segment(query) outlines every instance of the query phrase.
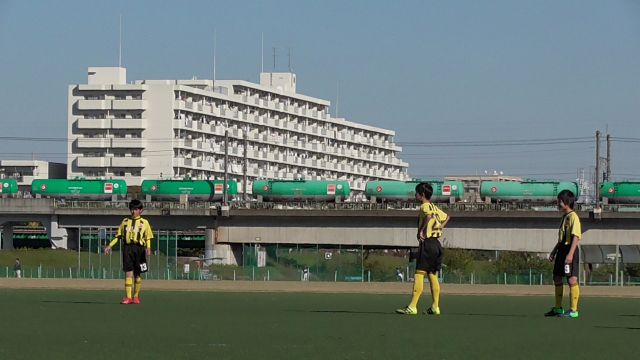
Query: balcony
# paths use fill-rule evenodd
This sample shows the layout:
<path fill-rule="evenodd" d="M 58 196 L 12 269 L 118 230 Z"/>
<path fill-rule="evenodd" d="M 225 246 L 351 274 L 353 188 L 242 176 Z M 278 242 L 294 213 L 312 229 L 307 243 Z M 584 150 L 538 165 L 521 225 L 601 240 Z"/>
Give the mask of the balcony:
<path fill-rule="evenodd" d="M 83 118 L 76 120 L 76 125 L 78 129 L 106 129 L 110 128 L 111 119 L 81 119 Z"/>
<path fill-rule="evenodd" d="M 79 148 L 108 148 L 110 144 L 109 143 L 109 139 L 103 138 L 79 138 L 77 139 L 76 140 L 76 146 Z"/>
<path fill-rule="evenodd" d="M 142 168 L 146 167 L 147 159 L 142 157 L 112 157 L 111 160 L 111 167 L 127 167 Z"/>
<path fill-rule="evenodd" d="M 111 127 L 114 129 L 146 129 L 147 125 L 147 119 L 111 119 Z"/>
<path fill-rule="evenodd" d="M 147 100 L 113 100 L 112 107 L 113 110 L 147 110 Z"/>
<path fill-rule="evenodd" d="M 146 141 L 140 138 L 113 138 L 112 141 L 112 147 L 115 148 L 145 148 L 146 146 Z"/>
<path fill-rule="evenodd" d="M 76 102 L 77 108 L 79 110 L 105 110 L 110 109 L 111 101 L 109 100 L 87 100 L 81 99 Z"/>
<path fill-rule="evenodd" d="M 77 166 L 80 167 L 93 167 L 91 168 L 100 167 L 106 167 L 110 166 L 110 160 L 109 158 L 101 157 L 78 157 L 77 160 Z"/>

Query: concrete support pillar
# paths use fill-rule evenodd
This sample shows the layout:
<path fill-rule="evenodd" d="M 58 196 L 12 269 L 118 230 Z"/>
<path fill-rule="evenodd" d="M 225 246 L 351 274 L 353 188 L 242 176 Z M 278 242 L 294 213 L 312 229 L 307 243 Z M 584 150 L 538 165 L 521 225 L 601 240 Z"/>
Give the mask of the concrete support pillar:
<path fill-rule="evenodd" d="M 2 235 L 2 250 L 14 250 L 13 241 L 13 234 L 12 223 L 10 222 L 6 222 L 3 224 Z"/>
<path fill-rule="evenodd" d="M 58 218 L 56 215 L 52 215 L 49 224 L 47 224 L 47 230 L 51 245 L 52 248 L 57 249 L 68 249 L 68 234 L 66 229 L 58 227 Z"/>
<path fill-rule="evenodd" d="M 216 244 L 214 247 L 214 254 L 215 264 L 230 265 L 238 265 L 241 258 L 241 244 Z"/>
<path fill-rule="evenodd" d="M 208 227 L 205 231 L 205 252 L 204 256 L 206 260 L 204 264 L 208 266 L 212 264 L 215 256 L 215 249 L 214 251 L 215 243 L 215 231 L 217 230 Z"/>

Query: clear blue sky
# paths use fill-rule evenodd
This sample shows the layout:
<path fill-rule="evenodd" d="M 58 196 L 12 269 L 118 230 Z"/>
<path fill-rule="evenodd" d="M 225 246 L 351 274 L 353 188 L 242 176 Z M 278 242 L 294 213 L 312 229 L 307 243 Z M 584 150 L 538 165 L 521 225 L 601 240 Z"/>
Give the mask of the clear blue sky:
<path fill-rule="evenodd" d="M 447 174 L 471 174 L 496 169 L 509 174 L 548 178 L 574 179 L 576 168 L 594 166 L 594 142 L 516 146 L 458 146 L 469 142 L 592 137 L 597 129 L 608 130 L 615 137 L 640 138 L 640 1 L 474 1 L 121 1 L 26 1 L 0 0 L 0 82 L 1 136 L 65 138 L 67 129 L 67 84 L 86 83 L 86 67 L 118 65 L 118 16 L 123 14 L 123 62 L 130 79 L 212 78 L 213 29 L 217 30 L 217 78 L 257 81 L 260 68 L 260 36 L 265 33 L 265 70 L 273 69 L 272 46 L 278 48 L 276 70 L 286 70 L 288 48 L 293 52 L 293 69 L 298 74 L 299 92 L 335 102 L 337 81 L 340 85 L 339 114 L 350 120 L 395 130 L 397 143 L 418 143 L 404 148 L 402 158 L 410 163 L 411 176 L 437 176 Z M 0 159 L 32 157 L 64 162 L 66 149 L 64 141 L 10 140 L 0 140 Z M 613 172 L 619 178 L 640 178 L 637 156 L 640 142 L 613 143 Z M 436 142 L 454 142 L 453 146 L 423 146 Z"/>

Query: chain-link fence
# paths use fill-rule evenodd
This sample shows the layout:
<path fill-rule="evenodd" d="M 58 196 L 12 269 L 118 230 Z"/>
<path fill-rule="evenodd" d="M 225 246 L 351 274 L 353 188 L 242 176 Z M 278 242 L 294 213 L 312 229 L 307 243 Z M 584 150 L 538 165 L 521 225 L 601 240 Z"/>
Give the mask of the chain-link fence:
<path fill-rule="evenodd" d="M 359 246 L 288 244 L 244 244 L 232 245 L 236 265 L 221 265 L 204 258 L 204 238 L 202 233 L 190 233 L 163 230 L 155 232 L 152 244 L 152 256 L 148 259 L 149 271 L 143 275 L 148 279 L 182 280 L 292 281 L 355 282 L 403 282 L 412 281 L 415 270 L 415 261 L 411 261 L 409 249 L 375 248 Z M 15 277 L 14 262 L 15 257 L 20 257 L 22 262 L 22 276 L 27 278 L 108 279 L 120 279 L 124 277 L 122 270 L 121 243 L 117 244 L 110 255 L 105 255 L 103 249 L 114 236 L 118 228 L 82 228 L 76 233 L 71 233 L 69 244 L 77 250 L 32 249 L 0 252 L 0 277 Z M 456 268 L 451 261 L 447 262 L 447 249 L 445 249 L 445 265 L 439 275 L 443 283 L 472 284 L 550 285 L 553 281 L 550 269 L 532 269 L 517 271 L 512 267 L 498 270 L 498 261 L 483 260 L 462 269 Z M 640 276 L 622 263 L 618 269 L 610 265 L 592 269 L 583 266 L 580 277 L 581 283 L 595 285 L 640 285 Z M 454 253 L 449 253 L 449 258 L 453 259 Z"/>

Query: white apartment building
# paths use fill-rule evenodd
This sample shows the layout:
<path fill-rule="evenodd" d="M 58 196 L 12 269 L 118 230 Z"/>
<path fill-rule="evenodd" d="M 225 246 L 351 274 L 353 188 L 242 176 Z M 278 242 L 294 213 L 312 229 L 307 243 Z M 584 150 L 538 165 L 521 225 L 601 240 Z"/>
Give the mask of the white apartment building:
<path fill-rule="evenodd" d="M 89 67 L 87 84 L 70 85 L 68 100 L 68 177 L 107 178 L 123 178 L 131 185 L 139 185 L 143 179 L 171 178 L 220 179 L 224 177 L 224 153 L 228 152 L 227 172 L 229 178 L 238 181 L 239 192 L 243 192 L 245 176 L 249 194 L 252 180 L 258 178 L 292 179 L 303 178 L 308 180 L 335 179 L 349 179 L 353 191 L 363 191 L 367 181 L 373 179 L 408 180 L 407 163 L 397 158 L 402 149 L 394 144 L 393 131 L 330 117 L 328 101 L 296 93 L 296 75 L 292 73 L 261 73 L 259 84 L 238 80 L 201 80 L 140 80 L 127 84 L 125 67 Z M 224 143 L 228 131 L 228 144 Z"/>

